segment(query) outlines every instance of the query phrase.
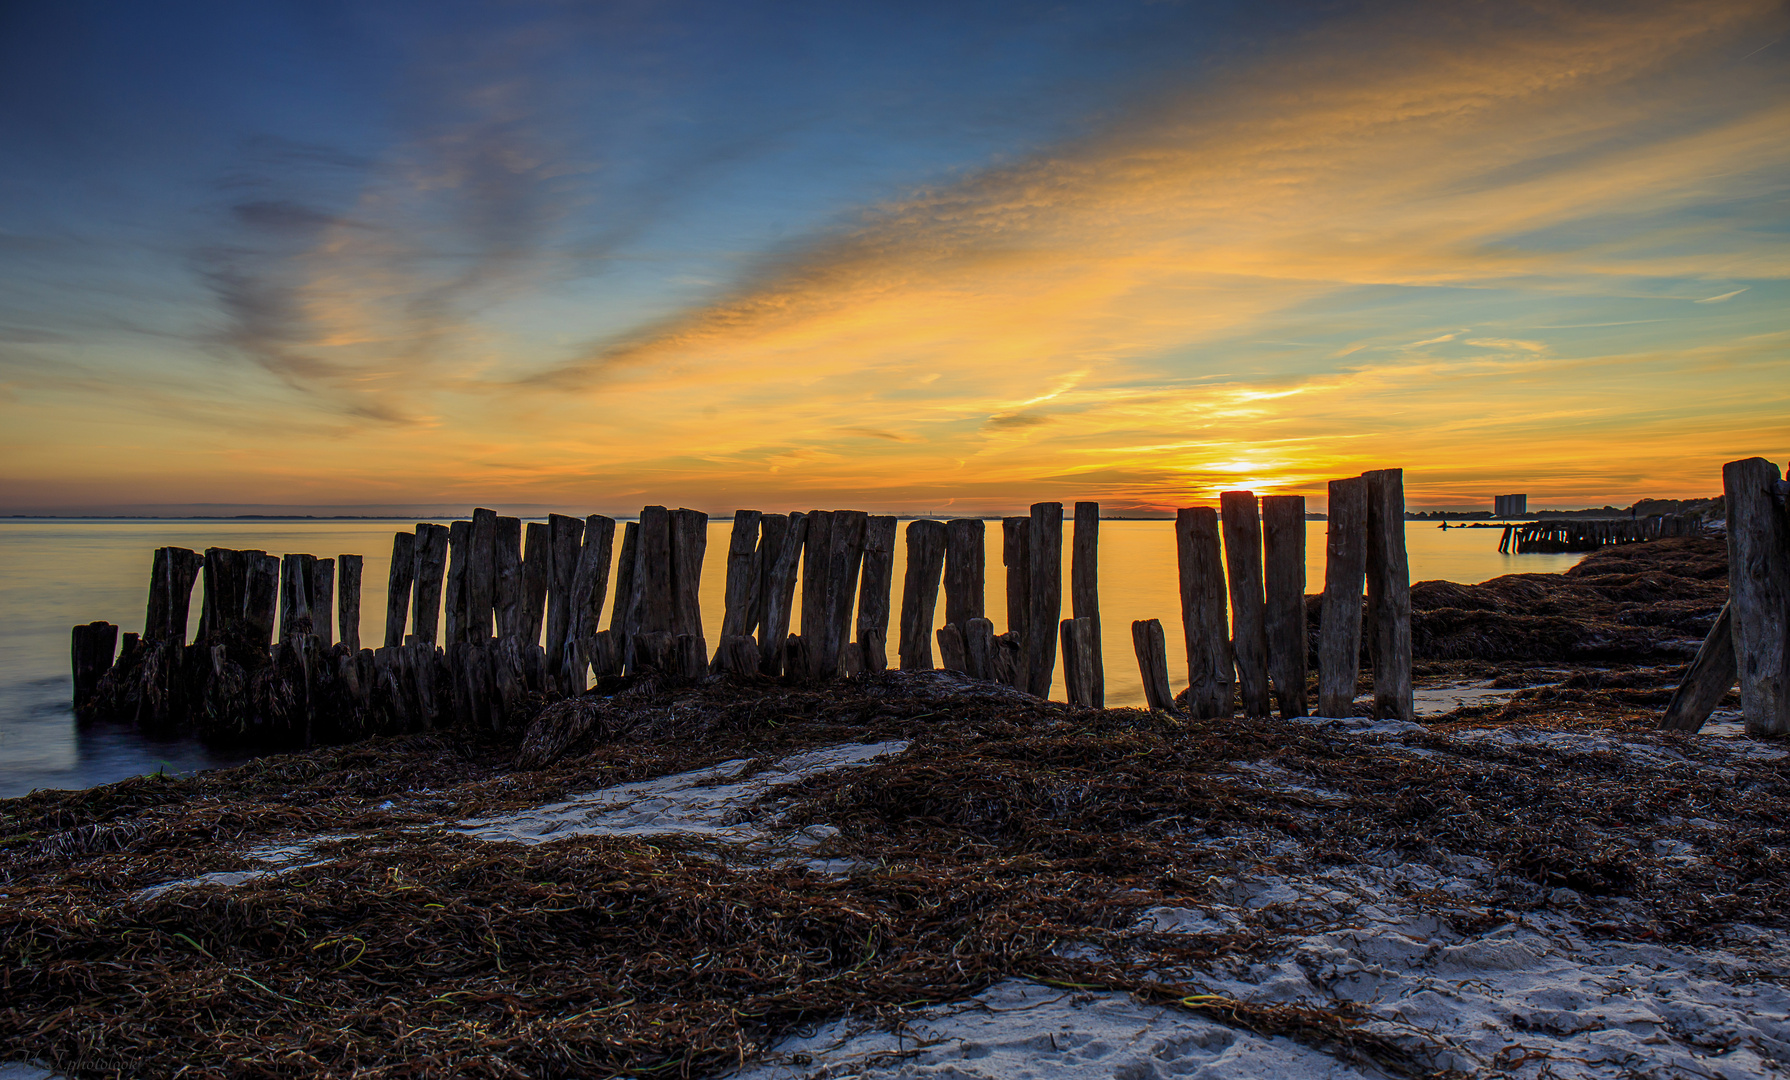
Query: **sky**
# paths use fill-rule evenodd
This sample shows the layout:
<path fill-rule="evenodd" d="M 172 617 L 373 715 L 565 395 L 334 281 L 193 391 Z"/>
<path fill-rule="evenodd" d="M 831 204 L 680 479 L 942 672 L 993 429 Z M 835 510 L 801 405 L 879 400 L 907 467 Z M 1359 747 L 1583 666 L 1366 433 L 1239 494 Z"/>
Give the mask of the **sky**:
<path fill-rule="evenodd" d="M 1790 11 L 1782 2 L 1387 2 L 807 3 L 502 0 L 94 3 L 0 4 L 0 513 L 407 512 L 631 512 L 645 504 L 957 514 L 1010 512 L 1035 501 L 1093 499 L 1115 514 L 1214 504 L 1221 489 L 1300 494 L 1322 511 L 1328 479 L 1401 466 L 1411 508 L 1489 508 L 1494 493 L 1527 492 L 1532 510 L 1717 494 L 1725 460 L 1790 457 Z"/>

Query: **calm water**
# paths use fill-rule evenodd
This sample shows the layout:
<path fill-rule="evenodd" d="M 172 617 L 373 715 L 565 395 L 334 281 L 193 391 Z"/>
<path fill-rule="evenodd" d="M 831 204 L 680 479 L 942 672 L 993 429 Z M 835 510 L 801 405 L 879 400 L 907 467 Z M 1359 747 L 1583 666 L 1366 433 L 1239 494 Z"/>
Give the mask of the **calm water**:
<path fill-rule="evenodd" d="M 73 624 L 105 619 L 133 632 L 141 629 L 153 548 L 174 545 L 200 550 L 210 546 L 329 556 L 353 552 L 364 556 L 361 641 L 381 643 L 392 534 L 410 522 L 82 522 L 14 520 L 0 525 L 0 798 L 42 787 L 79 788 L 158 770 L 178 772 L 236 763 L 242 757 L 213 752 L 191 740 L 155 741 L 114 725 L 76 725 L 70 706 L 69 633 Z M 1100 572 L 1107 701 L 1114 706 L 1143 703 L 1128 627 L 1133 619 L 1158 618 L 1170 635 L 1171 679 L 1184 685 L 1185 671 L 1177 671 L 1175 631 L 1179 613 L 1172 522 L 1109 521 L 1101 523 Z M 1558 572 L 1582 555 L 1499 555 L 1497 529 L 1441 529 L 1415 521 L 1406 528 L 1413 581 L 1440 578 L 1469 584 L 1511 572 Z M 730 521 L 711 524 L 701 595 L 707 637 L 715 643 L 721 612 Z M 986 608 L 998 631 L 1006 629 L 1000 523 L 990 522 Z M 1307 523 L 1307 592 L 1322 588 L 1325 522 Z M 904 545 L 898 542 L 894 577 L 896 614 L 904 571 Z M 1071 526 L 1065 524 L 1065 583 Z M 191 626 L 196 627 L 199 590 L 196 586 Z M 1062 698 L 1060 666 L 1053 692 Z"/>

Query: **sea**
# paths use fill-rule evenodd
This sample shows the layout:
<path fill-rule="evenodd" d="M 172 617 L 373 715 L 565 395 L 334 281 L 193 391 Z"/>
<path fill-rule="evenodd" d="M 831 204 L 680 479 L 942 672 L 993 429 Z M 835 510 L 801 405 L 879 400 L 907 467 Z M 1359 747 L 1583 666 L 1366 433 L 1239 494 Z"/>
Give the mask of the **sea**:
<path fill-rule="evenodd" d="M 242 751 L 209 747 L 193 739 L 152 739 L 128 725 L 76 722 L 71 706 L 70 632 L 73 625 L 104 619 L 128 631 L 142 630 L 153 550 L 161 546 L 219 547 L 331 556 L 349 552 L 364 556 L 361 641 L 375 646 L 381 641 L 393 532 L 414 530 L 412 520 L 174 520 L 12 519 L 0 522 L 0 799 L 42 788 L 78 789 L 159 771 L 177 774 L 238 764 L 248 758 Z M 1179 607 L 1173 522 L 1113 519 L 1100 524 L 1099 573 L 1107 704 L 1140 706 L 1144 700 L 1129 630 L 1132 620 L 1159 618 L 1169 638 L 1171 682 L 1186 685 L 1176 643 Z M 1584 556 L 1577 554 L 1500 555 L 1498 528 L 1438 528 L 1435 523 L 1413 521 L 1405 527 L 1412 580 L 1441 579 L 1469 584 L 1516 572 L 1560 572 Z M 711 520 L 700 595 L 706 636 L 715 645 L 722 611 L 730 520 Z M 988 530 L 986 609 L 998 632 L 1006 628 L 1000 523 L 991 520 Z M 1326 522 L 1307 522 L 1307 592 L 1322 591 Z M 898 541 L 893 580 L 897 615 L 905 566 L 904 545 Z M 1071 525 L 1065 523 L 1064 579 L 1067 586 Z M 196 628 L 200 588 L 195 586 L 190 627 Z M 1053 695 L 1061 699 L 1063 683 L 1059 664 Z"/>

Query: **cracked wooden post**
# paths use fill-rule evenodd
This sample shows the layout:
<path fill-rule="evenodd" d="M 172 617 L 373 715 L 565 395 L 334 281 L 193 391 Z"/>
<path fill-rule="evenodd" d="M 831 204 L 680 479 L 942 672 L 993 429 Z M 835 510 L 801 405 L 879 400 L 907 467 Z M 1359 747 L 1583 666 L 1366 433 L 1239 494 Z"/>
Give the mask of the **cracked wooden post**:
<path fill-rule="evenodd" d="M 1385 469 L 1362 474 L 1367 481 L 1367 609 L 1370 617 L 1368 631 L 1374 668 L 1374 696 L 1373 717 L 1414 721 L 1410 584 L 1406 550 L 1402 469 Z"/>
<path fill-rule="evenodd" d="M 444 578 L 446 573 L 450 538 L 449 526 L 424 522 L 415 527 L 412 618 L 414 639 L 431 646 L 437 644 L 442 615 Z"/>
<path fill-rule="evenodd" d="M 629 642 L 638 629 L 638 621 L 634 606 L 633 578 L 638 555 L 639 523 L 635 522 L 624 522 L 622 541 L 615 570 L 614 602 L 611 606 L 609 634 L 617 659 L 616 675 L 626 669 L 631 655 Z"/>
<path fill-rule="evenodd" d="M 1700 729 L 1738 678 L 1736 655 L 1732 636 L 1732 600 L 1726 602 L 1672 697 L 1659 725 L 1661 729 L 1695 732 Z"/>
<path fill-rule="evenodd" d="M 468 520 L 458 520 L 450 523 L 448 535 L 448 557 L 443 600 L 444 618 L 442 644 L 452 645 L 461 643 L 467 639 L 468 585 L 468 566 L 471 556 L 472 523 Z"/>
<path fill-rule="evenodd" d="M 792 616 L 797 576 L 807 538 L 807 513 L 793 512 L 787 516 L 787 524 L 782 528 L 779 546 L 773 551 L 768 545 L 763 556 L 769 560 L 765 588 L 765 606 L 759 629 L 760 671 L 767 676 L 778 677 L 783 674 L 788 656 L 787 642 Z M 773 532 L 767 528 L 767 537 Z"/>
<path fill-rule="evenodd" d="M 963 640 L 967 674 L 974 678 L 991 681 L 997 681 L 997 646 L 995 640 L 992 621 L 986 618 L 972 618 L 963 623 Z"/>
<path fill-rule="evenodd" d="M 945 554 L 945 525 L 932 520 L 915 520 L 906 528 L 907 562 L 900 619 L 899 663 L 902 670 L 931 670 L 934 666 L 932 654 L 933 623 Z"/>
<path fill-rule="evenodd" d="M 1268 680 L 1261 527 L 1256 496 L 1250 491 L 1221 492 L 1221 515 L 1232 618 L 1233 649 L 1240 700 L 1246 717 L 1263 717 L 1271 714 L 1271 698 Z"/>
<path fill-rule="evenodd" d="M 1168 677 L 1165 638 L 1162 626 L 1158 620 L 1151 619 L 1132 622 L 1132 636 L 1147 704 L 1150 709 L 1175 713 L 1174 700 Z"/>
<path fill-rule="evenodd" d="M 680 639 L 678 655 L 679 673 L 688 678 L 698 678 L 707 672 L 708 656 L 700 609 L 700 582 L 707 539 L 708 514 L 685 508 L 670 511 L 670 549 L 671 631 Z"/>
<path fill-rule="evenodd" d="M 862 671 L 876 673 L 888 670 L 887 638 L 891 607 L 894 548 L 897 534 L 897 519 L 893 516 L 872 516 L 867 521 L 854 650 Z"/>
<path fill-rule="evenodd" d="M 143 641 L 170 641 L 184 646 L 186 641 L 192 590 L 204 562 L 203 556 L 189 549 L 169 546 L 156 549 L 152 561 L 152 577 L 147 603 Z"/>
<path fill-rule="evenodd" d="M 549 553 L 546 637 L 544 646 L 546 671 L 557 686 L 564 667 L 565 648 L 571 633 L 573 622 L 572 591 L 580 555 L 585 524 L 583 519 L 553 513 L 549 517 Z"/>
<path fill-rule="evenodd" d="M 1326 574 L 1320 629 L 1319 666 L 1319 714 L 1328 717 L 1349 717 L 1352 712 L 1359 674 L 1367 545 L 1367 480 L 1362 477 L 1329 481 L 1326 541 Z"/>
<path fill-rule="evenodd" d="M 1233 681 L 1235 668 L 1228 623 L 1225 572 L 1221 555 L 1218 512 L 1208 507 L 1178 509 L 1176 523 L 1177 552 L 1183 628 L 1189 672 L 1188 704 L 1191 716 L 1202 719 L 1229 717 L 1233 712 Z"/>
<path fill-rule="evenodd" d="M 335 643 L 333 619 L 335 603 L 335 585 L 336 567 L 335 560 L 330 558 L 316 558 L 311 565 L 311 571 L 309 596 L 312 632 L 318 638 L 321 648 L 327 648 Z"/>
<path fill-rule="evenodd" d="M 800 631 L 808 667 L 786 672 L 796 679 L 812 678 L 812 668 L 817 658 L 830 616 L 827 587 L 831 567 L 833 512 L 816 510 L 807 514 L 807 528 L 801 574 L 801 608 Z"/>
<path fill-rule="evenodd" d="M 574 572 L 571 594 L 572 620 L 568 639 L 581 644 L 600 633 L 603 610 L 608 600 L 610 575 L 614 552 L 615 520 L 609 516 L 593 514 L 586 517 L 578 559 Z"/>
<path fill-rule="evenodd" d="M 296 635 L 303 636 L 313 633 L 313 622 L 311 612 L 312 568 L 316 559 L 312 555 L 288 553 L 281 560 L 279 638 L 284 641 Z"/>
<path fill-rule="evenodd" d="M 985 597 L 985 523 L 979 519 L 953 519 L 946 522 L 946 559 L 943 574 L 943 583 L 946 600 L 945 623 L 959 626 L 960 631 L 969 619 L 983 617 Z"/>
<path fill-rule="evenodd" d="M 1270 682 L 1282 719 L 1302 717 L 1308 714 L 1307 685 L 1309 647 L 1305 598 L 1305 499 L 1296 495 L 1268 495 L 1261 500 L 1265 589 L 1265 624 Z"/>
<path fill-rule="evenodd" d="M 1092 629 L 1086 643 L 1091 655 L 1091 678 L 1087 689 L 1088 703 L 1094 707 L 1104 707 L 1104 679 L 1103 646 L 1099 606 L 1098 573 L 1099 503 L 1083 501 L 1075 504 L 1071 567 L 1071 587 L 1072 613 L 1075 618 L 1086 618 L 1091 621 Z"/>
<path fill-rule="evenodd" d="M 1062 619 L 1059 625 L 1067 699 L 1072 705 L 1092 706 L 1092 619 L 1083 617 Z"/>
<path fill-rule="evenodd" d="M 358 654 L 361 648 L 360 637 L 360 618 L 363 560 L 360 554 L 339 554 L 337 558 L 338 576 L 338 614 L 340 642 L 345 646 L 350 655 Z"/>
<path fill-rule="evenodd" d="M 536 646 L 540 645 L 544 623 L 551 568 L 550 525 L 546 522 L 527 522 L 524 530 L 525 540 L 522 570 L 522 609 L 519 632 L 522 639 Z"/>
<path fill-rule="evenodd" d="M 1790 733 L 1790 522 L 1786 522 L 1782 478 L 1776 465 L 1762 457 L 1729 462 L 1723 468 L 1729 563 L 1731 622 L 1742 710 L 1747 731 L 1757 736 Z"/>
<path fill-rule="evenodd" d="M 938 667 L 943 670 L 967 674 L 967 663 L 964 638 L 957 624 L 947 623 L 937 629 L 935 634 L 939 648 Z"/>
<path fill-rule="evenodd" d="M 1005 643 L 998 652 L 998 660 L 1005 680 L 1016 689 L 1025 690 L 1030 686 L 1026 642 L 1031 616 L 1031 560 L 1029 534 L 1030 518 L 1014 516 L 1002 518 L 1003 546 L 1003 564 L 1006 570 L 1007 631 L 1001 636 Z"/>
<path fill-rule="evenodd" d="M 250 644 L 266 646 L 271 642 L 275 626 L 280 568 L 280 558 L 254 549 L 243 553 L 247 558 L 244 615 L 244 636 Z"/>
<path fill-rule="evenodd" d="M 493 509 L 475 508 L 472 519 L 471 547 L 467 564 L 466 593 L 466 619 L 463 628 L 467 640 L 481 645 L 492 637 L 495 591 L 497 514 Z"/>
<path fill-rule="evenodd" d="M 495 520 L 493 544 L 494 613 L 497 636 L 506 640 L 519 636 L 522 611 L 522 532 L 520 518 L 499 515 Z"/>
<path fill-rule="evenodd" d="M 1062 602 L 1062 505 L 1059 501 L 1032 504 L 1027 532 L 1030 558 L 1030 618 L 1027 635 L 1028 692 L 1039 698 L 1049 698 L 1054 675 Z"/>
<path fill-rule="evenodd" d="M 711 671 L 730 670 L 739 648 L 733 639 L 746 636 L 756 615 L 755 604 L 759 594 L 759 535 L 764 514 L 756 510 L 736 510 L 733 516 L 727 557 L 723 616 L 717 649 L 710 665 Z M 750 667 L 756 668 L 756 660 Z"/>
<path fill-rule="evenodd" d="M 87 624 L 73 626 L 71 638 L 72 704 L 77 711 L 85 707 L 92 698 L 99 681 L 113 665 L 118 641 L 118 626 L 102 621 L 97 621 Z"/>
<path fill-rule="evenodd" d="M 836 678 L 843 672 L 845 647 L 849 640 L 854 603 L 857 592 L 869 515 L 861 511 L 846 510 L 833 512 L 826 584 L 826 620 L 812 659 L 812 676 L 824 680 Z"/>

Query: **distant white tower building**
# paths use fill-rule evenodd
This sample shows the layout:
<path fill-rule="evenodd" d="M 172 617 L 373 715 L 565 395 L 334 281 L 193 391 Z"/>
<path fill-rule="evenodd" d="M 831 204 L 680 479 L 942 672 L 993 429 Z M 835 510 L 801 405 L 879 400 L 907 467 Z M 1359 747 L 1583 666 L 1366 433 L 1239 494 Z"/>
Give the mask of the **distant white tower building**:
<path fill-rule="evenodd" d="M 1526 515 L 1526 494 L 1508 494 L 1494 497 L 1494 516 L 1501 518 L 1521 517 Z"/>

